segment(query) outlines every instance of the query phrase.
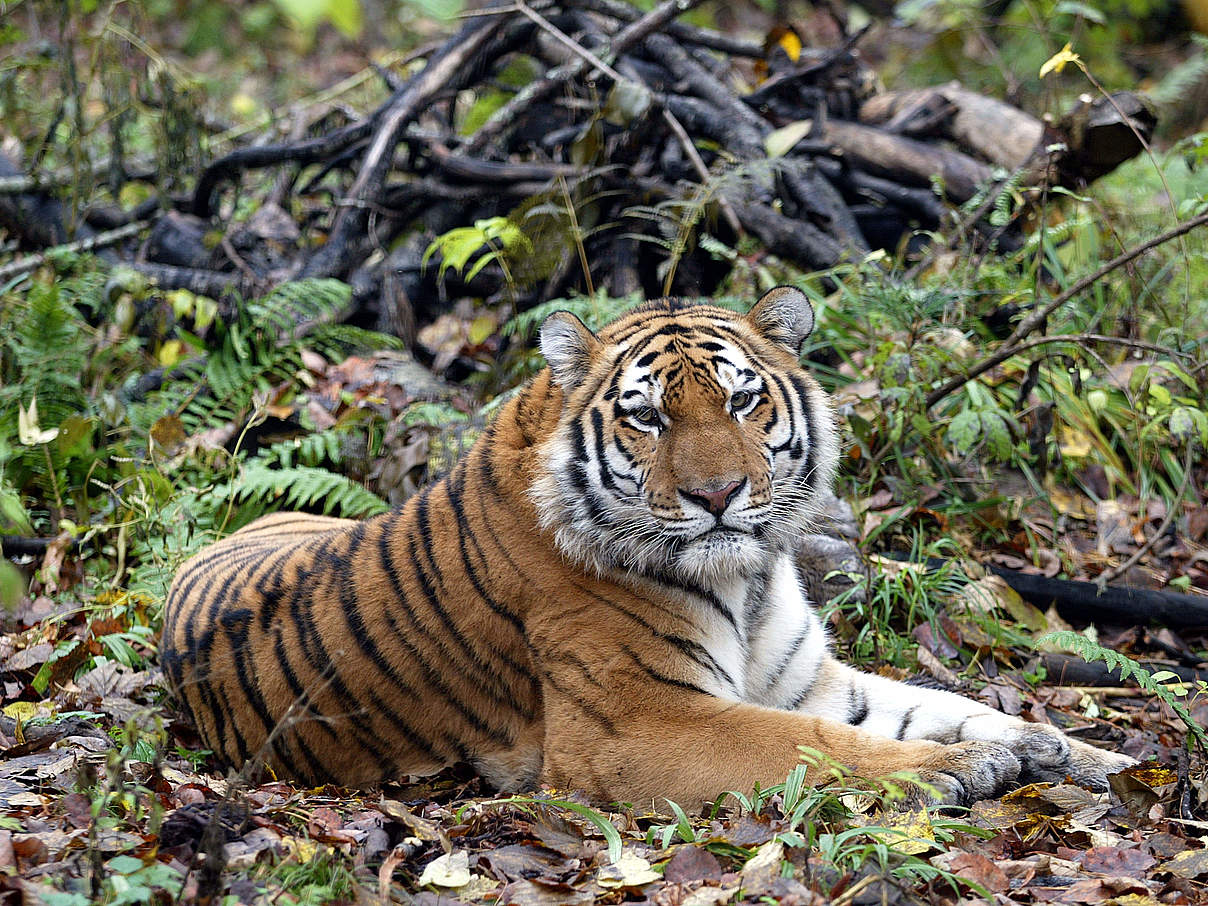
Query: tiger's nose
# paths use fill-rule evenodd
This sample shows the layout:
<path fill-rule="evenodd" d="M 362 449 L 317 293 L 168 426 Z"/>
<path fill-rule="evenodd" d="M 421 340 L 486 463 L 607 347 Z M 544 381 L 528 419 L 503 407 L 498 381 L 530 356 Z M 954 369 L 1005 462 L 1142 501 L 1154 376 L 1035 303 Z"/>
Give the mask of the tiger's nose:
<path fill-rule="evenodd" d="M 745 483 L 745 478 L 740 481 L 731 481 L 719 487 L 720 482 L 716 482 L 708 486 L 687 489 L 681 488 L 680 493 L 686 498 L 699 505 L 712 515 L 718 517 L 722 515 L 733 498 Z"/>

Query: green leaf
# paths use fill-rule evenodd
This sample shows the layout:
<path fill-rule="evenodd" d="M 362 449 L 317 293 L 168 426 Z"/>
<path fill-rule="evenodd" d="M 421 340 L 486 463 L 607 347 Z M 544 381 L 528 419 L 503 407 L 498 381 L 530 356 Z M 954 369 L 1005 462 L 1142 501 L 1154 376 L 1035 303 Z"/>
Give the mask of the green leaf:
<path fill-rule="evenodd" d="M 1105 25 L 1107 21 L 1105 14 L 1100 10 L 1087 4 L 1073 0 L 1061 0 L 1054 9 L 1054 13 L 1058 15 L 1065 14 L 1079 16 L 1097 25 Z"/>
<path fill-rule="evenodd" d="M 1012 438 L 1006 421 L 999 412 L 991 410 L 983 410 L 980 414 L 980 420 L 991 455 L 1001 461 L 1007 461 L 1011 458 L 1012 446 Z"/>
<path fill-rule="evenodd" d="M 981 434 L 981 420 L 979 414 L 973 410 L 965 408 L 955 416 L 949 424 L 947 430 L 947 438 L 958 453 L 964 455 L 971 451 L 976 444 Z"/>
<path fill-rule="evenodd" d="M 132 856 L 124 855 L 118 855 L 108 861 L 107 866 L 111 872 L 118 874 L 127 875 L 140 871 L 144 868 L 144 862 L 140 859 Z"/>
<path fill-rule="evenodd" d="M 8 486 L 0 484 L 0 530 L 28 536 L 33 534 L 33 529 L 20 496 L 15 490 Z"/>
<path fill-rule="evenodd" d="M 767 135 L 764 140 L 766 154 L 770 158 L 775 158 L 783 156 L 788 153 L 803 139 L 808 135 L 813 126 L 813 120 L 798 120 L 774 130 Z"/>
<path fill-rule="evenodd" d="M 555 799 L 536 799 L 531 797 L 515 796 L 501 802 L 566 809 L 586 819 L 601 832 L 607 842 L 609 860 L 614 864 L 620 861 L 622 850 L 622 839 L 616 828 L 605 815 L 585 805 L 571 801 Z"/>
<path fill-rule="evenodd" d="M 677 820 L 676 827 L 682 841 L 690 843 L 696 842 L 696 834 L 689 819 L 682 808 L 675 802 L 669 799 L 664 801 L 666 801 L 675 814 Z"/>
<path fill-rule="evenodd" d="M 71 458 L 90 451 L 94 422 L 91 418 L 79 414 L 75 414 L 68 417 L 61 422 L 56 440 L 59 453 L 64 458 Z"/>
<path fill-rule="evenodd" d="M 1192 414 L 1192 409 L 1185 406 L 1180 406 L 1173 409 L 1168 419 L 1168 427 L 1172 436 L 1180 440 L 1188 440 L 1195 434 L 1195 420 Z"/>
<path fill-rule="evenodd" d="M 1128 383 L 1130 392 L 1137 394 L 1148 379 L 1150 367 L 1148 364 L 1141 364 L 1134 369 L 1130 377 Z"/>
<path fill-rule="evenodd" d="M 363 27 L 362 12 L 360 0 L 328 0 L 326 13 L 333 26 L 349 38 L 359 37 Z"/>
<path fill-rule="evenodd" d="M 309 32 L 314 30 L 323 16 L 327 5 L 327 0 L 275 0 L 278 7 L 303 30 Z"/>
<path fill-rule="evenodd" d="M 650 90 L 640 83 L 626 79 L 616 83 L 608 95 L 603 112 L 606 120 L 615 125 L 624 127 L 629 125 L 647 112 L 652 104 L 652 98 Z"/>

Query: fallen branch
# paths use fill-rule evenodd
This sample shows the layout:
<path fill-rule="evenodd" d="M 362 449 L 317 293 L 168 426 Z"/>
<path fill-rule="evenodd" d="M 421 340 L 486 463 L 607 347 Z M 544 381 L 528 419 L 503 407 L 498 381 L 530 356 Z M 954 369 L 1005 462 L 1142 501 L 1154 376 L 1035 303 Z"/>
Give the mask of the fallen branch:
<path fill-rule="evenodd" d="M 985 190 L 999 144 L 991 138 L 981 154 L 922 140 L 949 128 L 954 109 L 967 133 L 977 122 L 1024 122 L 1026 114 L 970 92 L 876 98 L 874 74 L 856 50 L 863 31 L 850 31 L 832 47 L 803 49 L 791 62 L 782 51 L 674 21 L 703 0 L 663 0 L 645 14 L 626 0 L 505 0 L 469 13 L 460 31 L 423 51 L 424 63 L 407 77 L 386 78 L 391 94 L 376 107 L 330 127 L 296 118 L 288 140 L 275 133 L 218 157 L 203 170 L 185 212 L 161 220 L 134 265 L 167 286 L 183 286 L 210 296 L 250 295 L 299 276 L 356 277 L 355 321 L 413 334 L 453 292 L 448 269 L 432 261 L 441 279 L 406 275 L 403 307 L 415 317 L 396 319 L 375 291 L 386 285 L 387 252 L 460 229 L 511 217 L 535 249 L 507 280 L 509 300 L 517 309 L 594 284 L 652 294 L 710 294 L 736 260 L 697 240 L 712 232 L 729 249 L 746 233 L 786 263 L 810 271 L 865 258 L 872 249 L 900 250 L 904 241 L 952 222 L 952 205 Z M 223 231 L 225 256 L 200 239 L 211 231 L 223 188 L 262 168 L 277 168 L 263 216 Z M 988 226 L 989 200 L 964 226 L 979 248 L 1010 249 L 1022 241 L 1017 226 Z M 28 236 L 16 217 L 15 233 L 33 250 L 65 242 L 66 235 Z M 520 56 L 535 70 L 519 90 L 506 74 Z M 370 67 L 313 100 L 340 93 L 374 75 Z M 747 92 L 751 58 L 767 64 L 767 77 Z M 882 125 L 859 123 L 862 108 Z M 1146 122 L 1133 117 L 1143 139 Z M 938 176 L 947 197 L 933 189 Z"/>
<path fill-rule="evenodd" d="M 1111 586 L 1101 589 L 1093 582 L 1059 579 L 1024 573 L 988 564 L 987 569 L 1001 577 L 1022 597 L 1043 611 L 1054 605 L 1062 617 L 1069 620 L 1131 626 L 1146 625 L 1152 622 L 1174 629 L 1208 629 L 1208 597 L 1161 590 L 1144 589 L 1127 586 Z"/>
<path fill-rule="evenodd" d="M 151 220 L 140 220 L 112 230 L 96 234 L 88 238 L 55 246 L 38 253 L 21 258 L 0 267 L 0 282 L 19 276 L 40 267 L 57 255 L 89 252 L 114 245 L 136 236 L 151 225 Z"/>
<path fill-rule="evenodd" d="M 359 263 L 344 261 L 346 250 L 368 226 L 369 207 L 377 203 L 393 160 L 393 152 L 405 128 L 438 92 L 457 90 L 471 79 L 476 69 L 476 59 L 487 44 L 505 30 L 508 21 L 496 18 L 468 24 L 456 39 L 449 42 L 429 60 L 424 69 L 395 94 L 382 111 L 356 180 L 338 212 L 327 241 L 302 269 L 302 277 L 325 276 L 349 271 Z"/>
<path fill-rule="evenodd" d="M 1045 681 L 1061 685 L 1118 688 L 1123 687 L 1126 681 L 1118 670 L 1099 662 L 1089 662 L 1077 656 L 1057 653 L 1045 653 L 1040 658 L 1046 672 Z M 1181 682 L 1194 683 L 1208 680 L 1208 671 L 1158 662 L 1142 661 L 1141 665 L 1150 672 L 1167 671 L 1174 674 Z M 1133 685 L 1129 690 L 1135 694 L 1140 688 Z"/>

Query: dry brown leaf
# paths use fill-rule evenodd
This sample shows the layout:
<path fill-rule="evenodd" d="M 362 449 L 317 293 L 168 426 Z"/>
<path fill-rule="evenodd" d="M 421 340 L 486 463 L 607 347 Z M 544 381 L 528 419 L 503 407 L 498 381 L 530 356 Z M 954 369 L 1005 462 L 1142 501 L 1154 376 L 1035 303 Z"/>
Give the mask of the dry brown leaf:
<path fill-rule="evenodd" d="M 1181 878 L 1194 879 L 1208 875 L 1208 849 L 1189 850 L 1180 853 L 1161 865 L 1159 870 Z"/>

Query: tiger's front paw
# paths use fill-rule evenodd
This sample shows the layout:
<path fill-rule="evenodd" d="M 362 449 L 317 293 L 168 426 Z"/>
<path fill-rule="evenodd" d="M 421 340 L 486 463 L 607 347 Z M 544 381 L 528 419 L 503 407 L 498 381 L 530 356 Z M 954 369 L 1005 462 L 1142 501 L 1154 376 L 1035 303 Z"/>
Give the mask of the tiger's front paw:
<path fill-rule="evenodd" d="M 1061 783 L 1068 778 L 1080 785 L 1100 791 L 1107 789 L 1107 776 L 1137 762 L 1130 757 L 1101 749 L 1070 738 L 1056 728 L 1048 725 L 1028 723 L 996 714 L 973 717 L 962 727 L 962 738 L 995 741 L 1009 748 L 1019 760 L 1021 767 L 1019 779 L 1022 783 L 1045 782 Z"/>
<path fill-rule="evenodd" d="M 1100 792 L 1108 789 L 1108 775 L 1116 773 L 1138 763 L 1136 759 L 1126 755 L 1099 748 L 1081 741 L 1069 739 L 1070 755 L 1067 762 L 1050 771 L 1038 771 L 1033 779 L 1054 782 L 1064 782 L 1067 778 L 1076 784 Z"/>
<path fill-rule="evenodd" d="M 1069 739 L 1058 729 L 1049 725 L 1028 723 L 1021 720 L 996 713 L 974 716 L 966 720 L 961 728 L 961 739 L 996 742 L 1008 748 L 1019 760 L 1021 766 L 1020 779 L 1024 782 L 1034 782 L 1043 774 L 1060 770 L 1069 765 L 1071 749 Z"/>
<path fill-rule="evenodd" d="M 923 782 L 936 791 L 927 797 L 939 805 L 967 805 L 982 799 L 991 798 L 1004 791 L 1006 786 L 1018 777 L 1021 769 L 1020 761 L 1007 747 L 993 742 L 969 741 L 943 746 L 920 767 L 919 773 Z"/>

